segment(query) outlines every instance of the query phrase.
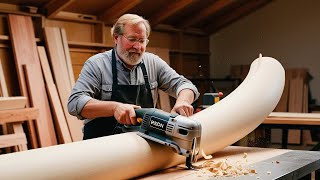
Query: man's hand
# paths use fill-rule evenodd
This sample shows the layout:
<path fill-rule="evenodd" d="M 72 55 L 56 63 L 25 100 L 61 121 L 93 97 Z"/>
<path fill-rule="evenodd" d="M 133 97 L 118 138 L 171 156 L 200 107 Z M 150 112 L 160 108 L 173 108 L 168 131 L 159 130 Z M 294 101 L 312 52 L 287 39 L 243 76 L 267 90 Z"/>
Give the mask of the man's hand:
<path fill-rule="evenodd" d="M 193 102 L 194 98 L 194 94 L 192 90 L 188 89 L 183 89 L 185 90 L 180 91 L 177 98 L 176 102 L 172 110 L 171 109 L 171 113 L 177 113 L 184 116 L 190 116 L 193 114 L 194 110 L 191 104 Z"/>
<path fill-rule="evenodd" d="M 179 102 L 177 101 L 175 105 L 171 111 L 171 113 L 175 113 L 179 114 L 183 116 L 187 116 L 187 117 L 192 115 L 194 110 L 192 104 L 191 106 L 188 102 L 184 101 L 179 101 Z"/>
<path fill-rule="evenodd" d="M 116 106 L 114 110 L 114 116 L 117 121 L 122 124 L 129 125 L 135 125 L 137 123 L 136 116 L 134 109 L 138 109 L 142 107 L 139 106 L 130 104 L 126 104 L 118 103 L 120 104 Z"/>

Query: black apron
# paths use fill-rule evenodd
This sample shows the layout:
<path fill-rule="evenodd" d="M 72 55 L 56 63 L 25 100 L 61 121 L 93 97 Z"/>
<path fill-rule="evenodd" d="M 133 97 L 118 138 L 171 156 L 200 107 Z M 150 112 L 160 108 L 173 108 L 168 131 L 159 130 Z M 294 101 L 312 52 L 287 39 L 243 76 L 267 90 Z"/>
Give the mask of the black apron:
<path fill-rule="evenodd" d="M 145 84 L 139 85 L 119 85 L 117 77 L 116 58 L 114 49 L 112 51 L 112 69 L 113 79 L 112 90 L 111 101 L 115 101 L 129 104 L 133 104 L 138 105 L 144 108 L 153 108 L 153 102 L 151 90 L 149 81 L 146 69 L 144 63 L 139 63 L 143 73 Z M 117 127 L 120 125 L 114 117 L 100 117 L 102 118 L 97 118 L 85 124 L 84 129 L 84 140 L 89 139 L 121 133 Z"/>

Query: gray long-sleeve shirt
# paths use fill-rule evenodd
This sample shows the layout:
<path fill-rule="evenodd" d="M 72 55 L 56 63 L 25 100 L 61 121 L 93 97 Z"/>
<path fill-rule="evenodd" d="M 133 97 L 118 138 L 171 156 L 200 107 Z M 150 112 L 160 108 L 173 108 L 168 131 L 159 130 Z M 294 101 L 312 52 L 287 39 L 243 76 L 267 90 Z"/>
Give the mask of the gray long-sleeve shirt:
<path fill-rule="evenodd" d="M 68 101 L 68 110 L 70 114 L 76 116 L 83 121 L 84 118 L 80 114 L 83 108 L 88 101 L 93 98 L 106 101 L 111 100 L 113 78 L 112 80 L 112 51 L 110 50 L 105 52 L 97 54 L 89 58 L 85 63 L 77 81 L 72 91 Z M 171 96 L 176 97 L 181 90 L 186 89 L 191 89 L 195 95 L 195 99 L 199 98 L 199 93 L 196 87 L 187 79 L 180 75 L 158 56 L 151 53 L 144 52 L 142 60 L 146 67 L 154 103 L 154 108 L 158 98 L 158 89 L 160 89 L 167 93 Z M 134 85 L 145 84 L 141 68 L 139 65 L 130 70 L 125 65 L 116 54 L 116 64 L 118 76 L 118 81 L 119 85 Z M 85 123 L 91 120 L 87 119 Z"/>

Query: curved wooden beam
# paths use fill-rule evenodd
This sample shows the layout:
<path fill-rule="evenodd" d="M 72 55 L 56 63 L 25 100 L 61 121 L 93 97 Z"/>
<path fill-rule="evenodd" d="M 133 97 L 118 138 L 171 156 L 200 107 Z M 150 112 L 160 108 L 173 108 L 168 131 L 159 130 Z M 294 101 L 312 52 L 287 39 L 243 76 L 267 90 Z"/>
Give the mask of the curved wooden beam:
<path fill-rule="evenodd" d="M 150 172 L 170 167 L 184 162 L 185 158 L 173 152 L 171 148 L 152 142 L 147 141 L 134 133 L 126 133 L 121 134 L 61 145 L 15 153 L 2 155 L 0 157 L 0 180 L 8 179 L 12 180 L 17 179 L 127 179 L 140 176 Z M 285 77 L 284 69 L 278 61 L 269 57 L 259 57 L 252 64 L 248 75 L 238 88 L 225 98 L 212 106 L 190 117 L 201 122 L 202 126 L 202 135 L 201 146 L 205 153 L 210 154 L 219 151 L 240 139 L 255 129 L 267 117 L 277 104 L 281 96 L 284 87 Z"/>

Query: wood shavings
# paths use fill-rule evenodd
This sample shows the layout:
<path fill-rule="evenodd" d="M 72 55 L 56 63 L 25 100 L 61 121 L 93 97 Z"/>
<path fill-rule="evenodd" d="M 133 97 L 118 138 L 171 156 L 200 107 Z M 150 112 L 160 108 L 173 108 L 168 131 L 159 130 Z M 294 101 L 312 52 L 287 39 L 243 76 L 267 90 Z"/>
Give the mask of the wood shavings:
<path fill-rule="evenodd" d="M 217 161 L 211 160 L 205 161 L 202 165 L 202 172 L 200 173 L 204 174 L 209 173 L 208 175 L 210 176 L 217 177 L 235 177 L 245 175 L 253 174 L 257 174 L 257 172 L 253 169 L 248 168 L 246 164 L 247 162 L 247 153 L 244 153 L 243 160 L 244 161 L 238 161 L 234 163 L 231 162 L 227 159 L 225 159 Z"/>
<path fill-rule="evenodd" d="M 202 154 L 203 158 L 209 160 L 207 159 L 212 159 L 212 155 L 206 155 L 203 150 L 202 148 L 201 152 L 201 156 Z"/>

